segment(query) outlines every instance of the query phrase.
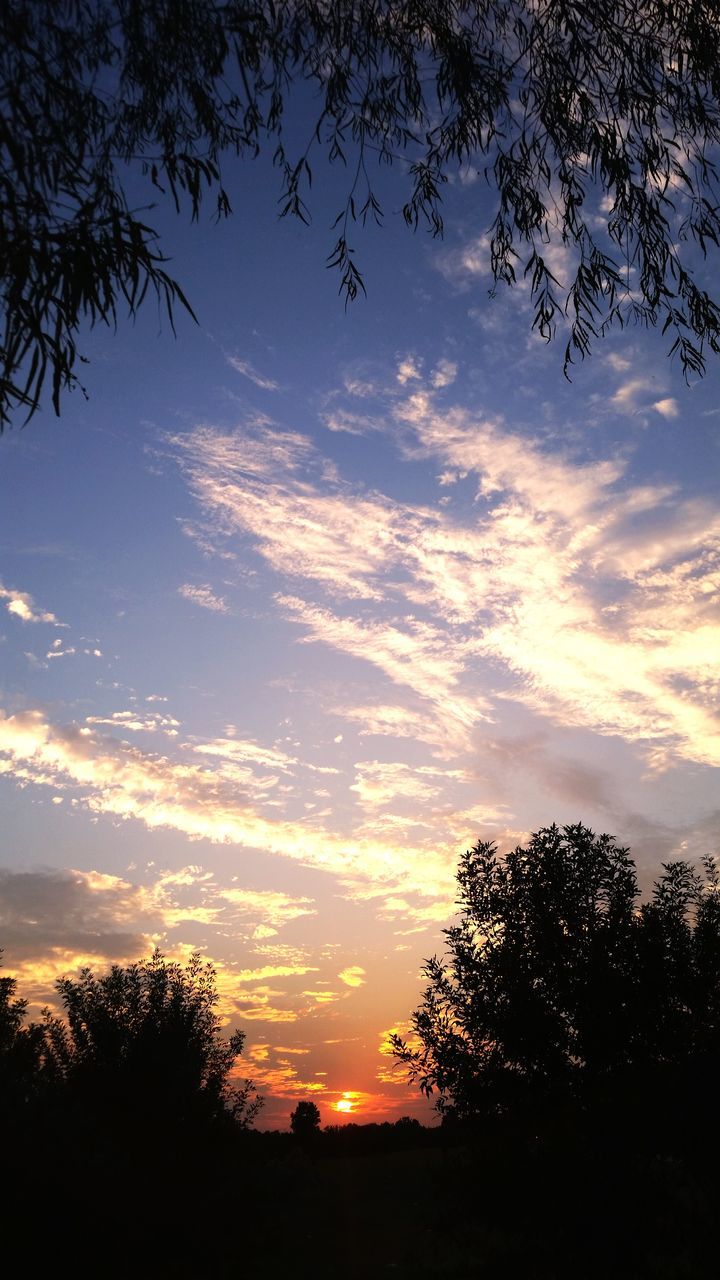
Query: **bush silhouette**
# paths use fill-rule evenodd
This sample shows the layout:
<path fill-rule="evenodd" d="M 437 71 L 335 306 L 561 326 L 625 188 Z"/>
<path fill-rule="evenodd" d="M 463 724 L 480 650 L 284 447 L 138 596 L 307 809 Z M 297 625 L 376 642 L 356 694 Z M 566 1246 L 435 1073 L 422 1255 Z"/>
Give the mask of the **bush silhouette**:
<path fill-rule="evenodd" d="M 83 969 L 78 979 L 64 978 L 57 983 L 67 1021 L 46 1019 L 46 1052 L 56 1071 L 86 1112 L 101 1111 L 115 1115 L 123 1123 L 197 1127 L 232 1117 L 241 1125 L 250 1124 L 261 1104 L 248 1081 L 239 1089 L 230 1088 L 229 1074 L 244 1044 L 244 1034 L 236 1031 L 228 1040 L 222 1039 L 216 1007 L 218 1001 L 214 968 L 195 953 L 185 967 L 169 961 L 157 950 L 152 957 L 125 967 L 114 965 L 109 973 L 98 977 L 89 969 Z"/>

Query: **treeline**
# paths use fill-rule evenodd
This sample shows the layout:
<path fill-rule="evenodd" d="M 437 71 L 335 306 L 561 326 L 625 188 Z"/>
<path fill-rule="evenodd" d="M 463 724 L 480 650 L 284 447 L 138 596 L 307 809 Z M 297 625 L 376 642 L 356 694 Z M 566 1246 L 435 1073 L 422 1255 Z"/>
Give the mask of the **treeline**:
<path fill-rule="evenodd" d="M 720 875 L 712 858 L 698 870 L 685 861 L 665 864 L 647 900 L 640 900 L 635 866 L 627 849 L 578 825 L 546 828 L 504 858 L 490 844 L 477 844 L 459 862 L 457 921 L 445 932 L 446 954 L 426 961 L 427 984 L 407 1039 L 395 1038 L 395 1051 L 423 1092 L 440 1104 L 441 1123 L 432 1129 L 406 1116 L 392 1124 L 325 1126 L 314 1101 L 298 1100 L 289 1133 L 262 1133 L 250 1126 L 260 1104 L 252 1085 L 230 1086 L 243 1036 L 222 1037 L 213 971 L 196 956 L 185 969 L 156 956 L 97 978 L 90 970 L 58 984 L 64 1015 L 28 1025 L 13 979 L 0 979 L 0 1119 L 2 1123 L 4 1250 L 24 1248 L 19 1275 L 44 1274 L 46 1260 L 27 1250 L 36 1225 L 73 1251 L 73 1276 L 163 1276 L 196 1279 L 287 1276 L 344 1280 L 374 1276 L 565 1280 L 712 1280 L 718 1275 L 717 1204 L 720 1194 Z"/>

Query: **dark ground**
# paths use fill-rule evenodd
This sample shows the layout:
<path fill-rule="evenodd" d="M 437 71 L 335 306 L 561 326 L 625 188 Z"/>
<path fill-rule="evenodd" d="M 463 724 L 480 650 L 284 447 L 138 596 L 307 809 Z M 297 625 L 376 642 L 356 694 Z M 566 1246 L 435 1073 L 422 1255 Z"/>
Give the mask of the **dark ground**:
<path fill-rule="evenodd" d="M 497 1122 L 474 1131 L 414 1126 L 355 1126 L 322 1132 L 302 1141 L 289 1134 L 158 1128 L 107 1112 L 81 1128 L 60 1107 L 39 1116 L 31 1127 L 11 1124 L 1 1148 L 0 1276 L 24 1278 L 68 1275 L 74 1280 L 257 1280 L 362 1280 L 387 1277 L 399 1280 L 487 1280 L 517 1276 L 527 1280 L 716 1280 L 720 1275 L 717 1208 L 720 1191 L 716 1109 L 713 1098 L 682 1093 L 671 1106 L 664 1087 L 657 1097 L 627 1098 L 625 1107 L 587 1114 L 553 1112 L 544 1124 Z"/>

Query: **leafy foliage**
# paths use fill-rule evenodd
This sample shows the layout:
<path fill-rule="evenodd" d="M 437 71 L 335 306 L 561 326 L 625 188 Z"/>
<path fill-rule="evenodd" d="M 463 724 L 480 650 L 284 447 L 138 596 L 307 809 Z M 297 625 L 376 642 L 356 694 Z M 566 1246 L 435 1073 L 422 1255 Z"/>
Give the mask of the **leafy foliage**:
<path fill-rule="evenodd" d="M 291 1131 L 297 1138 L 306 1139 L 311 1137 L 320 1132 L 321 1117 L 319 1109 L 316 1104 L 311 1101 L 300 1101 L 292 1113 L 290 1119 Z"/>
<path fill-rule="evenodd" d="M 2 1120 L 17 1116 L 17 1109 L 30 1100 L 35 1093 L 40 1075 L 44 1044 L 42 1029 L 36 1025 L 25 1026 L 27 1002 L 16 997 L 17 984 L 15 979 L 3 975 L 0 979 L 0 1116 Z"/>
<path fill-rule="evenodd" d="M 48 376 L 56 413 L 63 389 L 77 385 L 77 335 L 82 324 L 115 323 L 120 306 L 134 315 L 150 291 L 168 311 L 191 306 L 166 268 L 154 231 L 125 195 L 131 171 L 146 179 L 150 198 L 165 195 L 197 219 L 204 196 L 212 192 L 218 218 L 231 212 L 220 169 L 224 154 L 250 158 L 269 147 L 281 178 L 280 213 L 310 220 L 311 161 L 318 152 L 348 168 L 347 196 L 335 222 L 340 232 L 329 256 L 347 302 L 365 288 L 349 239 L 352 224 L 383 221 L 370 166 L 402 160 L 408 187 L 402 210 L 406 224 L 442 234 L 441 194 L 451 169 L 471 165 L 483 173 L 497 200 L 489 238 L 489 263 L 496 285 L 528 277 L 534 306 L 533 326 L 547 339 L 567 314 L 566 370 L 613 324 L 661 325 L 687 376 L 704 372 L 707 351 L 720 351 L 720 308 L 693 276 L 693 245 L 704 255 L 719 244 L 720 218 L 714 150 L 720 135 L 720 48 L 715 0 L 649 0 L 641 6 L 622 0 L 591 6 L 572 0 L 446 0 L 327 4 L 322 0 L 8 0 L 0 9 L 0 256 L 4 328 L 0 342 L 0 426 L 18 409 L 33 415 Z M 294 89 L 309 84 L 317 107 L 307 143 L 298 155 L 288 150 L 283 126 Z M 555 272 L 549 245 L 566 250 L 568 280 Z"/>
<path fill-rule="evenodd" d="M 261 1106 L 261 1100 L 253 1096 L 251 1081 L 235 1091 L 229 1087 L 229 1075 L 245 1041 L 241 1031 L 225 1040 L 221 1037 L 214 969 L 194 953 L 185 968 L 164 958 L 157 950 L 151 958 L 125 967 L 114 965 L 108 974 L 98 977 L 89 969 L 82 970 L 79 979 L 63 978 L 57 983 L 67 1021 L 48 1018 L 46 1025 L 47 1054 L 85 1108 L 109 1107 L 122 1116 L 151 1117 L 154 1123 L 164 1116 L 172 1125 L 219 1120 L 229 1113 L 243 1126 L 250 1124 Z"/>
<path fill-rule="evenodd" d="M 704 881 L 687 862 L 666 863 L 649 902 L 638 908 L 635 868 L 627 850 L 579 825 L 541 829 L 528 843 L 501 859 L 492 844 L 480 842 L 462 857 L 458 873 L 460 921 L 445 931 L 449 956 L 426 961 L 427 990 L 412 1020 L 413 1038 L 392 1037 L 393 1051 L 427 1095 L 439 1093 L 438 1109 L 463 1117 L 502 1112 L 541 1098 L 578 1096 L 582 1091 L 655 1068 L 689 1063 L 720 1064 L 720 885 L 714 861 L 706 861 Z"/>

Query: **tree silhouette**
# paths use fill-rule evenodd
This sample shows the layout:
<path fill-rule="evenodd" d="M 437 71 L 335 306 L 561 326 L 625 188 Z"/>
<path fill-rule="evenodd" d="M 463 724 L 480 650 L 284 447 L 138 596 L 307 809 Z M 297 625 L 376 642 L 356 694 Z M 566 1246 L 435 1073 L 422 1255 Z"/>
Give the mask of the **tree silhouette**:
<path fill-rule="evenodd" d="M 38 1089 L 43 1061 L 44 1039 L 43 1028 L 35 1024 L 25 1025 L 27 1002 L 16 997 L 17 984 L 15 979 L 3 975 L 0 979 L 0 1122 L 17 1122 L 24 1107 L 32 1100 Z"/>
<path fill-rule="evenodd" d="M 280 178 L 280 213 L 306 220 L 314 156 L 347 165 L 348 178 L 327 263 L 340 272 L 340 290 L 351 301 L 365 287 L 349 239 L 353 224 L 383 220 L 372 167 L 400 160 L 407 186 L 402 210 L 407 225 L 442 233 L 441 193 L 452 169 L 468 165 L 483 173 L 496 201 L 488 236 L 488 265 L 496 286 L 528 278 L 534 305 L 533 326 L 547 339 L 564 313 L 569 324 L 565 369 L 611 326 L 633 320 L 667 330 L 686 375 L 704 372 L 707 351 L 720 350 L 720 308 L 693 277 L 694 259 L 719 245 L 720 219 L 714 149 L 720 136 L 720 51 L 715 0 L 682 5 L 662 0 L 611 0 L 591 7 L 576 0 L 452 0 L 325 4 L 312 0 L 52 0 L 6 0 L 0 11 L 0 270 L 4 330 L 0 345 L 0 426 L 16 410 L 31 417 L 48 377 L 56 413 L 63 389 L 76 385 L 80 324 L 115 323 L 120 307 L 134 314 L 150 291 L 168 310 L 190 306 L 177 282 L 167 274 L 154 231 L 127 196 L 127 174 L 146 180 L 150 199 L 165 195 L 197 219 L 205 193 L 212 193 L 218 218 L 231 212 L 222 174 L 223 158 L 272 154 Z M 316 105 L 306 141 L 291 151 L 283 127 L 303 84 Z M 551 271 L 548 243 L 566 251 L 566 282 Z"/>
<path fill-rule="evenodd" d="M 306 1141 L 315 1137 L 320 1131 L 321 1118 L 319 1109 L 313 1101 L 300 1101 L 291 1115 L 290 1122 L 292 1133 L 298 1138 Z"/>
<path fill-rule="evenodd" d="M 704 880 L 685 861 L 665 864 L 650 901 L 638 909 L 635 868 L 627 849 L 579 824 L 542 829 L 503 859 L 492 844 L 481 842 L 462 857 L 458 873 L 460 919 L 445 932 L 449 955 L 426 961 L 427 988 L 412 1020 L 413 1038 L 392 1037 L 393 1050 L 426 1095 L 438 1094 L 438 1109 L 464 1118 L 506 1112 L 543 1099 L 581 1097 L 635 1074 L 647 1079 L 652 1070 L 691 1066 L 709 1080 L 720 1064 L 720 887 L 715 862 L 707 859 Z"/>
<path fill-rule="evenodd" d="M 216 1007 L 218 1001 L 214 968 L 195 953 L 185 967 L 167 960 L 157 950 L 151 958 L 125 967 L 114 965 L 109 973 L 98 977 L 89 969 L 82 969 L 79 979 L 63 978 L 57 982 L 67 1021 L 46 1019 L 46 1053 L 85 1112 L 103 1111 L 135 1126 L 166 1124 L 175 1128 L 203 1126 L 231 1116 L 242 1126 L 250 1125 L 261 1105 L 249 1081 L 236 1090 L 229 1086 L 230 1072 L 243 1047 L 244 1035 L 236 1031 L 228 1040 L 222 1039 Z"/>

